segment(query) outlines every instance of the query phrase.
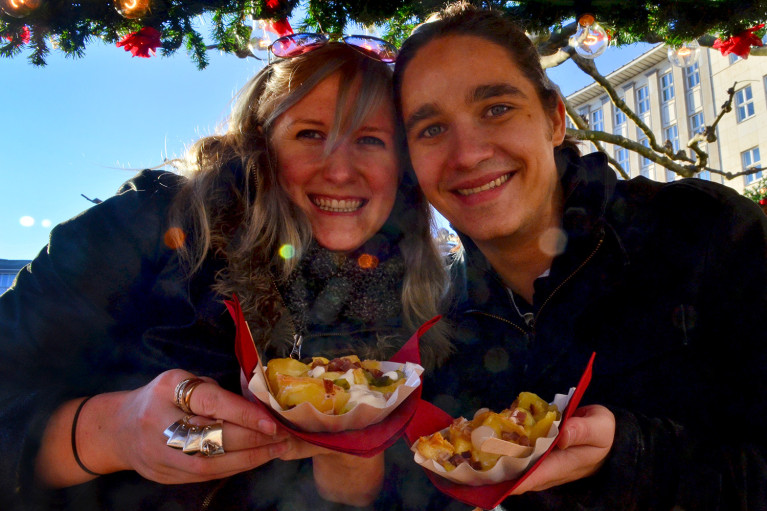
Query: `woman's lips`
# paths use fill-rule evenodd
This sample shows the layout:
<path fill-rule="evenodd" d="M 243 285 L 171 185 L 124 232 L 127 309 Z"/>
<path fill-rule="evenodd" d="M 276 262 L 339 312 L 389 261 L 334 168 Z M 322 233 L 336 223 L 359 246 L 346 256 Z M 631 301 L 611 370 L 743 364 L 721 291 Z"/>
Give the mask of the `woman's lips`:
<path fill-rule="evenodd" d="M 469 188 L 464 188 L 456 189 L 457 193 L 463 196 L 469 196 L 477 193 L 482 192 L 493 189 L 501 185 L 509 180 L 513 174 L 513 172 L 510 172 L 499 177 L 480 186 Z"/>

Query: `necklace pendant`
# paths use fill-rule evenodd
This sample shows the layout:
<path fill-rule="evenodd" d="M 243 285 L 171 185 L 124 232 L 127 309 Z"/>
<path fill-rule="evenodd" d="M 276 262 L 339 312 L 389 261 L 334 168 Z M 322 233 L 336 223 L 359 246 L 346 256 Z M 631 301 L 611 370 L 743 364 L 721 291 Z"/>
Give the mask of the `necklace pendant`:
<path fill-rule="evenodd" d="M 534 319 L 534 315 L 532 312 L 528 312 L 521 315 L 526 325 L 527 326 L 531 326 L 532 323 Z"/>
<path fill-rule="evenodd" d="M 294 334 L 294 340 L 292 349 L 289 357 L 293 359 L 300 360 L 301 358 L 301 349 L 303 341 L 302 336 L 298 334 Z"/>

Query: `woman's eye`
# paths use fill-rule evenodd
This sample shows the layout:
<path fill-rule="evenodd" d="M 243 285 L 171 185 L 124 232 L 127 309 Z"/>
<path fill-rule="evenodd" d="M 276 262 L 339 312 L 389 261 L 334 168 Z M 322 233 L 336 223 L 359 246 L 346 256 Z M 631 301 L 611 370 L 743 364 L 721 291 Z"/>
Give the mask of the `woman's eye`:
<path fill-rule="evenodd" d="M 429 138 L 434 137 L 444 132 L 445 128 L 441 125 L 431 125 L 424 129 L 421 133 L 421 138 Z"/>
<path fill-rule="evenodd" d="M 296 134 L 296 138 L 300 139 L 304 139 L 321 140 L 325 138 L 322 133 L 316 130 L 310 130 L 301 130 Z"/>
<path fill-rule="evenodd" d="M 494 117 L 502 115 L 512 109 L 509 105 L 494 105 L 490 107 L 487 111 L 487 117 Z"/>
<path fill-rule="evenodd" d="M 373 136 L 363 136 L 357 139 L 357 144 L 368 145 L 375 145 L 385 147 L 385 142 L 381 139 L 377 137 Z"/>

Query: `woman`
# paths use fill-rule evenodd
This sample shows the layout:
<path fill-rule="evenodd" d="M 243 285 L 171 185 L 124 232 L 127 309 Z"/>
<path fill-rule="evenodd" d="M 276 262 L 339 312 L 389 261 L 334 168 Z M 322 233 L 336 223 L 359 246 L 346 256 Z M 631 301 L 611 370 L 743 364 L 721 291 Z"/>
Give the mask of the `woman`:
<path fill-rule="evenodd" d="M 760 427 L 737 427 L 737 435 L 722 432 L 723 417 L 748 416 L 749 424 L 762 424 L 767 417 L 767 389 L 764 385 L 767 351 L 762 320 L 767 303 L 767 219 L 753 203 L 726 187 L 694 178 L 663 184 L 640 178 L 618 181 L 601 153 L 580 156 L 565 135 L 565 107 L 555 88 L 547 80 L 536 51 L 524 32 L 500 13 L 458 4 L 445 9 L 440 20 L 423 25 L 403 44 L 395 72 L 395 95 L 403 118 L 412 165 L 427 199 L 460 231 L 465 251 L 465 272 L 455 280 L 461 292 L 450 315 L 457 325 L 455 355 L 424 381 L 424 395 L 455 415 L 471 413 L 480 406 L 502 409 L 521 391 L 533 391 L 548 399 L 576 384 L 592 352 L 596 352 L 593 377 L 583 402 L 562 431 L 556 448 L 515 491 L 503 506 L 512 509 L 761 509 L 767 506 L 767 443 Z M 448 505 L 434 498 L 427 508 L 444 510 Z"/>
<path fill-rule="evenodd" d="M 352 504 L 366 504 L 374 495 L 382 475 L 382 455 L 366 460 L 320 450 L 290 437 L 269 417 L 240 395 L 240 370 L 232 348 L 233 326 L 222 301 L 235 293 L 241 301 L 256 343 L 267 358 L 288 355 L 302 335 L 302 355 L 332 355 L 353 352 L 366 357 L 387 358 L 418 325 L 435 314 L 444 283 L 438 254 L 431 243 L 428 206 L 411 183 L 402 180 L 396 152 L 389 68 L 361 49 L 330 42 L 319 49 L 266 66 L 242 91 L 225 134 L 201 139 L 190 152 L 188 179 L 167 172 L 143 171 L 112 198 L 54 229 L 48 248 L 21 273 L 14 287 L 0 298 L 3 447 L 3 508 L 140 509 L 290 509 L 320 506 L 307 463 L 268 460 L 314 457 L 314 473 L 321 496 Z M 165 429 L 180 424 L 187 414 L 195 425 L 215 424 L 202 435 L 208 442 L 191 451 L 221 456 L 188 456 L 166 445 Z M 443 337 L 423 349 L 426 361 L 447 350 Z"/>

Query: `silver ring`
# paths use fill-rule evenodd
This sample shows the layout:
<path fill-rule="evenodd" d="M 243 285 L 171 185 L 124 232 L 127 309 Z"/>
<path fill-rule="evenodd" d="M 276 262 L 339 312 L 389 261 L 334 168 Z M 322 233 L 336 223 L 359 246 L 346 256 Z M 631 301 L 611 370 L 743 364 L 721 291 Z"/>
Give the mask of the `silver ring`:
<path fill-rule="evenodd" d="M 200 446 L 200 451 L 203 456 L 210 457 L 226 454 L 223 447 L 223 428 L 221 423 L 216 423 L 204 427 L 202 432 Z"/>
<path fill-rule="evenodd" d="M 199 452 L 204 456 L 208 457 L 217 456 L 225 454 L 223 446 L 223 430 L 221 422 L 203 426 L 195 425 L 188 422 L 194 415 L 188 415 L 183 418 L 175 422 L 166 428 L 163 433 L 168 439 L 166 444 L 172 448 L 182 450 L 185 454 L 193 455 Z"/>

